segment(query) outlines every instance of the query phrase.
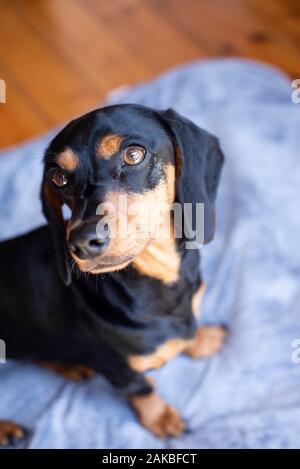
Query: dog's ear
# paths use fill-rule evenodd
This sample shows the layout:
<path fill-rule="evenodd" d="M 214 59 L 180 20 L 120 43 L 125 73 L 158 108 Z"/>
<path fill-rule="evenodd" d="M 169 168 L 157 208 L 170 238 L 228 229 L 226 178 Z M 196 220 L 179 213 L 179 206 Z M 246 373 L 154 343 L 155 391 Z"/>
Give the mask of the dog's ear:
<path fill-rule="evenodd" d="M 65 223 L 62 212 L 62 202 L 49 183 L 44 176 L 41 191 L 41 197 L 43 212 L 50 226 L 53 244 L 59 273 L 61 278 L 65 285 L 69 285 L 71 282 L 71 273 L 69 265 L 69 255 L 66 240 L 66 236 Z"/>
<path fill-rule="evenodd" d="M 196 204 L 201 202 L 204 209 L 203 218 L 204 225 L 201 230 L 202 232 L 200 244 L 205 244 L 209 242 L 213 239 L 215 230 L 215 210 L 214 206 L 219 180 L 224 158 L 217 139 L 206 131 L 200 128 L 190 121 L 177 113 L 171 109 L 159 112 L 159 113 L 171 135 L 175 149 L 176 163 L 176 201 L 182 204 L 191 204 L 191 210 L 184 210 L 184 228 L 183 230 L 184 238 L 195 241 L 195 234 Z"/>

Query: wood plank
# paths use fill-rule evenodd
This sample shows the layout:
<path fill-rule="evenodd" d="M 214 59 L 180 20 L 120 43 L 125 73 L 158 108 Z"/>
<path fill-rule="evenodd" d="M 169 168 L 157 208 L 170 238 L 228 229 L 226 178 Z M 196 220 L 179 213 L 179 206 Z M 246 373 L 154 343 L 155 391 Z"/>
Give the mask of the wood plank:
<path fill-rule="evenodd" d="M 212 0 L 212 4 L 217 7 L 219 12 L 223 15 L 225 21 L 229 16 L 239 25 L 243 25 L 250 31 L 247 36 L 247 42 L 245 45 L 244 52 L 246 56 L 268 62 L 277 66 L 285 70 L 291 76 L 300 76 L 300 51 L 298 47 L 289 35 L 283 34 L 279 29 L 275 27 L 272 21 L 266 21 L 262 15 L 257 14 L 255 10 L 251 8 L 250 0 L 246 3 L 235 0 L 231 0 L 231 13 L 224 9 L 224 4 L 222 0 Z"/>
<path fill-rule="evenodd" d="M 110 0 L 0 0 L 0 77 L 7 80 L 8 100 L 6 104 L 0 104 L 0 146 L 8 145 L 37 134 L 99 104 L 108 90 L 126 83 L 131 84 L 152 77 L 175 65 L 199 58 L 229 56 L 253 58 L 274 64 L 285 70 L 294 78 L 300 77 L 300 0 L 225 0 Z"/>
<path fill-rule="evenodd" d="M 70 65 L 63 56 L 45 42 L 42 36 L 38 34 L 19 16 L 13 10 L 13 4 L 9 3 L 7 7 L 1 9 L 0 50 L 1 61 L 8 72 L 22 87 L 26 93 L 30 94 L 34 102 L 39 105 L 42 111 L 48 115 L 51 122 L 56 123 L 85 110 L 94 104 L 99 94 L 99 90 L 96 90 L 92 83 L 75 68 Z"/>
<path fill-rule="evenodd" d="M 257 16 L 263 19 L 269 24 L 276 28 L 287 38 L 293 41 L 295 46 L 300 47 L 300 3 L 298 0 L 295 2 L 291 1 L 287 2 L 282 2 L 282 0 L 275 0 L 267 2 L 263 2 L 260 0 L 249 0 L 249 9 L 256 13 Z"/>
<path fill-rule="evenodd" d="M 172 3 L 164 0 L 149 0 L 153 6 L 159 9 L 164 17 L 168 17 L 179 28 L 205 49 L 210 56 L 240 56 L 265 61 L 283 68 L 292 75 L 299 73 L 300 56 L 299 51 L 293 44 L 288 43 L 276 34 L 270 25 L 266 24 L 263 20 L 252 17 L 246 12 L 242 13 L 241 6 L 244 2 L 230 0 L 225 4 L 223 0 L 211 0 L 207 2 L 200 2 L 196 0 L 187 0 L 183 2 L 179 0 L 172 0 Z"/>
<path fill-rule="evenodd" d="M 84 2 L 77 2 L 73 0 L 52 0 L 48 2 L 37 0 L 11 0 L 15 8 L 30 25 L 49 45 L 53 49 L 59 52 L 73 68 L 77 68 L 93 84 L 94 88 L 99 90 L 98 99 L 108 91 L 127 82 L 132 83 L 151 76 L 151 71 L 149 67 L 131 54 L 123 44 L 112 36 L 109 31 L 104 30 L 97 19 Z"/>
<path fill-rule="evenodd" d="M 96 2 L 93 0 L 76 0 L 77 2 L 88 4 L 90 9 L 97 15 L 101 24 L 105 31 L 109 31 L 133 53 L 137 55 L 142 62 L 150 65 L 153 72 L 158 73 L 172 66 L 189 61 L 207 56 L 206 52 L 197 44 L 191 39 L 179 30 L 157 11 L 155 11 L 145 2 L 134 0 L 127 2 L 123 0 L 115 0 L 104 8 L 101 2 Z"/>
<path fill-rule="evenodd" d="M 0 103 L 0 147 L 5 147 L 29 138 L 33 136 L 46 131 L 49 127 L 50 123 L 46 115 L 40 112 L 40 109 L 35 107 L 30 97 L 23 92 L 14 81 L 12 77 L 5 71 L 3 66 L 0 62 L 0 77 L 6 81 L 6 103 Z"/>

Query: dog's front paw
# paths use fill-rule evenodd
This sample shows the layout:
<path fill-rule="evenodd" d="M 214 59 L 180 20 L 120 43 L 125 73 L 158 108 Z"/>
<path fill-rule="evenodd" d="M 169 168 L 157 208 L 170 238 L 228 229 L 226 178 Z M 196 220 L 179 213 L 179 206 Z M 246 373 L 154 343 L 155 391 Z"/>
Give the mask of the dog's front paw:
<path fill-rule="evenodd" d="M 160 438 L 171 437 L 179 437 L 186 429 L 186 424 L 180 415 L 178 411 L 168 404 L 155 392 L 152 393 L 144 396 L 134 396 L 131 401 L 132 405 L 135 410 L 142 425 Z"/>
<path fill-rule="evenodd" d="M 8 421 L 0 421 L 0 447 L 16 446 L 18 444 L 25 438 L 26 433 L 24 429 L 20 426 L 12 422 Z"/>
<path fill-rule="evenodd" d="M 165 403 L 164 409 L 162 411 L 155 419 L 149 419 L 144 422 L 144 426 L 150 430 L 156 435 L 161 438 L 164 438 L 168 436 L 178 437 L 184 432 L 186 428 L 186 424 L 176 409 L 169 405 Z"/>
<path fill-rule="evenodd" d="M 193 358 L 203 358 L 208 357 L 218 352 L 222 347 L 224 343 L 227 333 L 224 327 L 218 326 L 208 326 L 204 327 L 199 327 L 196 332 L 195 338 L 191 340 L 185 350 L 186 354 Z"/>

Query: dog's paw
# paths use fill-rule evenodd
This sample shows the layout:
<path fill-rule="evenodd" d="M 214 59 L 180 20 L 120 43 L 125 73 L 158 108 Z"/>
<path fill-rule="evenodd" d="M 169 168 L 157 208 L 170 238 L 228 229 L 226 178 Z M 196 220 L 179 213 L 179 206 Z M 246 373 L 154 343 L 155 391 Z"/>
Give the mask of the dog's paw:
<path fill-rule="evenodd" d="M 183 420 L 178 411 L 168 404 L 155 392 L 144 396 L 136 396 L 132 398 L 132 404 L 142 425 L 149 430 L 155 435 L 161 438 L 170 437 L 179 437 L 186 429 L 186 422 Z"/>
<path fill-rule="evenodd" d="M 220 326 L 205 326 L 203 327 L 199 327 L 196 332 L 195 338 L 191 340 L 185 351 L 186 354 L 193 358 L 203 358 L 208 357 L 218 352 L 222 348 L 227 334 L 226 329 Z"/>
<path fill-rule="evenodd" d="M 74 365 L 54 363 L 44 362 L 38 362 L 38 365 L 46 368 L 62 376 L 66 379 L 76 382 L 80 382 L 85 381 L 92 378 L 94 374 L 94 370 L 93 369 L 83 365 Z"/>
<path fill-rule="evenodd" d="M 144 426 L 153 432 L 157 437 L 164 438 L 169 436 L 178 437 L 185 431 L 186 427 L 186 423 L 181 417 L 177 410 L 171 406 L 165 403 L 164 408 L 160 415 L 158 415 L 156 419 L 148 421 L 148 428 L 144 422 Z"/>
<path fill-rule="evenodd" d="M 8 421 L 0 421 L 0 448 L 2 447 L 3 448 L 11 446 L 18 446 L 26 436 L 26 431 L 20 426 L 12 422 Z"/>

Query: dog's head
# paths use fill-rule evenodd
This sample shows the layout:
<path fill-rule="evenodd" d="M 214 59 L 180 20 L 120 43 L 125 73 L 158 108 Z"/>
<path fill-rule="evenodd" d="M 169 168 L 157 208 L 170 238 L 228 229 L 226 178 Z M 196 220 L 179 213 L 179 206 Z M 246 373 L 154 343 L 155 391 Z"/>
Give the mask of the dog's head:
<path fill-rule="evenodd" d="M 70 260 L 73 259 L 81 271 L 94 273 L 109 272 L 123 268 L 144 251 L 154 238 L 161 235 L 161 227 L 170 216 L 174 202 L 191 204 L 204 203 L 204 221 L 203 242 L 207 243 L 212 239 L 214 231 L 214 203 L 223 157 L 216 139 L 206 132 L 173 111 L 157 111 L 138 105 L 118 105 L 104 108 L 91 112 L 69 123 L 52 141 L 45 153 L 43 182 L 41 194 L 44 213 L 50 225 L 60 274 L 66 284 L 70 283 Z M 182 238 L 190 238 L 193 211 L 187 216 L 184 211 L 179 223 L 186 228 L 182 232 Z M 65 223 L 61 208 L 65 203 L 71 209 L 71 219 Z"/>

